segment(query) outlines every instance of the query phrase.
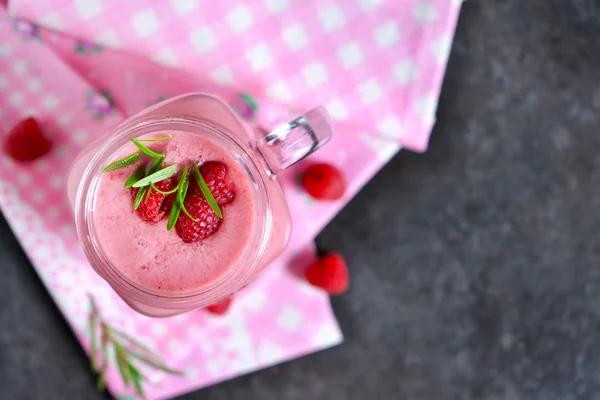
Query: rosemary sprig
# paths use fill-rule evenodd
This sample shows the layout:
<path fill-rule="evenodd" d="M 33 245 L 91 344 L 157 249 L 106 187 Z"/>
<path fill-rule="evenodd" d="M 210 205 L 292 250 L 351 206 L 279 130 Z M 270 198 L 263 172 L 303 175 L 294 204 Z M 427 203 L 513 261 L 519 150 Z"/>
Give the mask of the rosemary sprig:
<path fill-rule="evenodd" d="M 132 185 L 132 187 L 142 187 L 147 186 L 151 183 L 155 183 L 171 177 L 175 175 L 178 170 L 177 165 L 174 164 L 159 170 L 148 175 L 145 178 L 141 179 Z"/>
<path fill-rule="evenodd" d="M 182 376 L 183 372 L 169 368 L 162 359 L 146 346 L 128 335 L 110 326 L 102 319 L 95 302 L 94 298 L 90 295 L 90 311 L 89 320 L 90 342 L 90 359 L 92 370 L 98 374 L 97 386 L 102 391 L 105 387 L 105 378 L 108 365 L 108 350 L 112 346 L 118 370 L 126 387 L 133 388 L 142 399 L 146 399 L 142 384 L 146 379 L 134 363 L 134 360 L 149 367 L 160 370 L 172 375 Z M 99 352 L 101 352 L 102 364 L 98 367 L 98 360 Z M 98 348 L 98 335 L 100 335 L 101 349 Z"/>
<path fill-rule="evenodd" d="M 160 158 L 164 157 L 164 153 L 157 153 L 147 147 L 137 139 L 133 137 L 130 137 L 130 139 L 134 145 L 136 145 L 140 150 L 140 151 L 149 156 L 153 158 Z"/>
<path fill-rule="evenodd" d="M 185 209 L 184 204 L 184 200 L 186 196 L 189 185 L 189 177 L 188 168 L 186 167 L 183 172 L 181 176 L 180 180 L 177 186 L 176 196 L 176 200 L 172 206 L 167 225 L 167 230 L 170 231 L 172 230 L 176 223 L 183 208 L 185 210 L 184 213 L 194 220 Z"/>
<path fill-rule="evenodd" d="M 141 154 L 140 152 L 137 152 L 122 159 L 112 163 L 103 169 L 102 172 L 109 172 L 126 166 L 132 164 L 138 160 Z"/>
<path fill-rule="evenodd" d="M 112 328 L 113 335 L 119 339 L 131 345 L 130 354 L 133 357 L 141 361 L 154 368 L 161 370 L 170 374 L 177 374 L 178 372 L 168 367 L 159 359 L 154 358 L 156 356 L 151 349 L 135 339 L 127 335 L 116 328 Z"/>
<path fill-rule="evenodd" d="M 217 216 L 221 219 L 223 218 L 222 212 L 215 199 L 203 178 L 198 168 L 196 163 L 193 163 L 193 171 L 197 182 L 204 196 L 211 207 Z"/>

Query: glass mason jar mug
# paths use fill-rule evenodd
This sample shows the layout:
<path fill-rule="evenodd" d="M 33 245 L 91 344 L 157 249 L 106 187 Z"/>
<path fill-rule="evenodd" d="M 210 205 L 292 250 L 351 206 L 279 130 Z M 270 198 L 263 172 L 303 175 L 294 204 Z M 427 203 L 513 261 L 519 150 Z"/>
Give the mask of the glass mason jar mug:
<path fill-rule="evenodd" d="M 277 174 L 322 146 L 331 136 L 331 126 L 326 112 L 319 106 L 265 134 L 254 130 L 238 118 L 234 111 L 218 97 L 198 92 L 180 96 L 153 106 L 126 120 L 107 136 L 99 139 L 81 152 L 71 167 L 68 179 L 68 196 L 74 211 L 77 232 L 85 253 L 93 269 L 106 280 L 120 297 L 136 311 L 152 317 L 172 316 L 215 303 L 229 296 L 249 283 L 275 258 L 282 252 L 290 237 L 291 219 L 282 189 L 276 178 Z M 212 236 L 198 243 L 186 243 L 179 239 L 175 231 L 168 231 L 162 222 L 162 230 L 135 217 L 131 193 L 120 184 L 112 185 L 103 168 L 122 157 L 123 149 L 132 145 L 129 138 L 163 137 L 167 133 L 185 139 L 176 151 L 201 165 L 211 157 L 199 153 L 203 143 L 212 155 L 222 153 L 228 164 L 228 174 L 236 177 L 240 190 L 230 205 L 224 205 L 221 225 Z M 233 223 L 241 214 L 247 223 Z M 155 258 L 141 262 L 150 254 Z M 120 180 L 123 173 L 112 175 Z M 197 142 L 201 144 L 198 149 L 193 144 Z M 181 213 L 179 219 L 188 217 Z"/>

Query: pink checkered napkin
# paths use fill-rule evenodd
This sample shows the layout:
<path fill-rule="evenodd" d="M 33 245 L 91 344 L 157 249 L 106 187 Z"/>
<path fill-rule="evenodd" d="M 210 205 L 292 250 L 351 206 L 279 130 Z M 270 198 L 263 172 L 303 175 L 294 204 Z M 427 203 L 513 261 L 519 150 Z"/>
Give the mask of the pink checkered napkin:
<path fill-rule="evenodd" d="M 160 373 L 150 377 L 157 385 L 149 390 L 150 398 L 164 398 L 200 387 L 338 343 L 342 338 L 325 297 L 290 274 L 286 260 L 300 260 L 299 265 L 305 265 L 313 255 L 312 249 L 296 252 L 325 225 L 341 207 L 398 149 L 397 138 L 386 136 L 372 126 L 362 129 L 342 102 L 335 101 L 328 106 L 336 118 L 336 136 L 332 142 L 313 156 L 313 160 L 321 158 L 339 165 L 349 178 L 350 189 L 347 198 L 334 204 L 315 202 L 298 189 L 294 181 L 301 164 L 281 177 L 295 223 L 290 251 L 263 277 L 238 297 L 231 318 L 216 319 L 199 312 L 163 321 L 151 320 L 132 313 L 95 274 L 89 275 L 90 270 L 77 247 L 65 249 L 66 244 L 73 242 L 69 219 L 53 222 L 64 211 L 51 203 L 47 212 L 29 208 L 53 192 L 45 186 L 30 202 L 23 202 L 21 186 L 30 179 L 28 171 L 5 160 L 6 174 L 0 176 L 0 205 L 40 274 L 83 343 L 87 343 L 84 316 L 88 309 L 82 299 L 85 294 L 75 288 L 88 287 L 93 291 L 109 320 L 131 333 L 142 336 L 175 366 L 187 370 L 186 379 L 164 377 Z M 246 78 L 234 72 L 235 65 L 214 69 L 208 82 L 204 69 L 182 73 L 150 65 L 144 58 L 131 53 L 148 54 L 144 51 L 133 51 L 126 54 L 100 48 L 89 41 L 79 41 L 19 23 L 19 31 L 24 40 L 33 38 L 49 45 L 88 82 L 116 101 L 119 109 L 129 114 L 163 98 L 194 90 L 214 91 L 228 100 L 234 100 L 239 88 L 254 95 L 260 104 L 259 120 L 285 109 L 282 98 L 274 94 L 284 86 L 271 90 L 252 71 Z M 82 140 L 83 136 L 98 134 L 109 128 L 111 122 L 93 120 L 102 127 L 88 126 L 89 118 L 65 128 L 60 127 L 57 134 Z M 2 64 L 2 57 L 10 58 L 14 52 L 3 45 L 5 37 L 0 34 L 0 86 L 15 79 L 10 71 L 22 71 L 20 57 Z M 77 102 L 69 103 L 69 96 L 62 89 L 73 86 L 68 74 L 57 82 L 61 104 L 68 104 L 69 110 L 83 109 Z M 56 6 L 54 13 L 44 13 L 43 24 L 64 30 L 67 21 Z M 47 111 L 42 104 L 39 112 L 51 125 L 56 118 L 64 124 L 69 120 L 66 116 Z M 95 97 L 85 97 L 91 105 L 84 115 L 96 117 L 103 104 Z M 171 0 L 163 5 L 182 11 L 187 10 L 196 2 Z M 112 392 L 119 393 L 122 388 L 116 371 L 111 371 L 108 383 Z M 87 13 L 100 9 L 110 2 L 86 0 Z M 32 11 L 23 0 L 13 0 L 13 10 Z M 0 105 L 11 102 L 11 91 L 0 92 Z M 441 39 L 435 53 L 443 55 L 450 47 Z M 428 5 L 414 5 L 417 15 L 430 13 Z M 21 74 L 35 89 L 37 76 Z M 302 304 L 318 311 L 315 319 L 302 308 Z M 138 7 L 148 1 L 127 2 L 127 7 Z M 44 171 L 48 165 L 43 161 L 33 167 Z M 49 65 L 52 72 L 54 63 L 44 58 L 40 63 Z M 279 6 L 289 6 L 292 2 L 278 1 Z M 264 7 L 272 7 L 276 2 L 264 2 Z M 65 147 L 59 146 L 59 154 L 66 154 Z M 366 1 L 360 1 L 361 7 L 369 7 Z M 109 34 L 104 38 L 109 41 L 116 36 Z M 182 332 L 181 336 L 172 336 L 172 332 Z M 293 104 L 302 109 L 302 101 Z M 15 105 L 13 112 L 23 110 Z M 7 120 L 9 126 L 17 117 Z M 370 2 L 374 7 L 382 2 Z M 83 87 L 92 88 L 80 80 Z M 54 78 L 64 75 L 57 72 Z M 78 98 L 77 92 L 69 93 Z"/>
<path fill-rule="evenodd" d="M 398 142 L 404 147 L 419 151 L 425 150 L 434 120 L 437 101 L 461 1 L 457 0 L 232 0 L 169 0 L 88 0 L 84 1 L 50 0 L 39 2 L 12 0 L 11 10 L 20 16 L 85 39 L 149 57 L 164 65 L 185 69 L 194 74 L 244 91 L 301 107 L 318 103 L 325 104 L 333 116 L 355 131 L 356 140 L 369 142 L 369 146 L 383 147 L 391 141 Z"/>
<path fill-rule="evenodd" d="M 294 276 L 291 266 L 297 260 L 304 266 L 313 259 L 314 253 L 312 246 L 291 247 L 260 279 L 239 294 L 229 314 L 221 319 L 199 311 L 164 320 L 151 319 L 133 312 L 89 266 L 79 246 L 72 224 L 71 212 L 64 191 L 67 168 L 84 143 L 110 131 L 124 116 L 111 107 L 106 92 L 96 90 L 67 67 L 44 43 L 52 34 L 18 21 L 11 21 L 0 6 L 0 112 L 3 123 L 0 127 L 0 137 L 27 114 L 37 116 L 56 145 L 53 153 L 32 164 L 18 164 L 0 153 L 0 208 L 33 264 L 37 272 L 82 344 L 87 350 L 89 342 L 87 326 L 88 294 L 93 294 L 105 318 L 113 325 L 142 340 L 166 359 L 168 364 L 186 372 L 185 378 L 176 378 L 153 372 L 147 373 L 151 383 L 146 389 L 149 400 L 168 397 L 341 343 L 342 336 L 325 294 Z M 112 393 L 119 396 L 127 393 L 115 368 L 109 368 L 107 382 Z M 130 67 L 125 58 L 122 65 Z"/>

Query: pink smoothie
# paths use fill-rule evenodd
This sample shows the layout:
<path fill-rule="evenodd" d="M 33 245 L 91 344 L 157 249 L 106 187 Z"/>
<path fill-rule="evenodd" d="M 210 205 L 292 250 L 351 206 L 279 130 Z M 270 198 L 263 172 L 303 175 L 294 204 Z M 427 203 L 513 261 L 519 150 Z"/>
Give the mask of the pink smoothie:
<path fill-rule="evenodd" d="M 94 222 L 98 240 L 105 254 L 115 267 L 135 283 L 152 289 L 170 292 L 184 292 L 200 288 L 216 280 L 240 260 L 249 246 L 255 222 L 255 204 L 250 180 L 237 161 L 214 143 L 199 136 L 183 132 L 158 132 L 150 136 L 156 137 L 171 135 L 171 139 L 163 142 L 145 143 L 150 149 L 167 152 L 165 164 L 178 164 L 181 170 L 192 162 L 221 161 L 228 166 L 228 178 L 235 184 L 235 197 L 233 201 L 222 206 L 223 219 L 219 228 L 210 237 L 195 243 L 185 243 L 180 239 L 175 230 L 167 231 L 168 214 L 157 224 L 146 223 L 133 211 L 131 189 L 124 188 L 124 182 L 142 162 L 102 174 L 96 198 L 94 212 Z M 132 144 L 127 144 L 113 157 L 116 161 L 139 150 Z M 182 212 L 179 218 L 187 218 Z"/>

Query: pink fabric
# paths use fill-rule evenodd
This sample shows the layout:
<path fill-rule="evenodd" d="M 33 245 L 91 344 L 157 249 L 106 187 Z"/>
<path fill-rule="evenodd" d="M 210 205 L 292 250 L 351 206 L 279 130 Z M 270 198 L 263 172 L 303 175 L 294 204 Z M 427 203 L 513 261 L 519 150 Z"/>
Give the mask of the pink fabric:
<path fill-rule="evenodd" d="M 423 150 L 433 121 L 433 115 L 459 2 L 406 0 L 405 4 L 360 0 L 351 8 L 350 1 L 330 2 L 255 1 L 232 14 L 236 29 L 246 26 L 247 31 L 235 35 L 226 16 L 231 14 L 213 1 L 201 15 L 193 0 L 122 2 L 117 16 L 114 0 L 59 1 L 31 2 L 19 0 L 10 3 L 18 18 L 12 22 L 0 6 L 0 136 L 26 115 L 37 115 L 57 146 L 49 156 L 30 165 L 17 164 L 0 154 L 0 207 L 49 291 L 86 349 L 88 345 L 86 316 L 88 312 L 87 293 L 93 293 L 108 320 L 147 342 L 175 367 L 187 371 L 184 379 L 153 372 L 146 390 L 150 399 L 166 398 L 338 344 L 343 339 L 326 295 L 296 276 L 314 256 L 313 245 L 306 245 L 362 186 L 400 147 L 398 142 Z M 235 105 L 240 90 L 252 94 L 259 104 L 257 120 L 260 124 L 288 110 L 325 101 L 336 120 L 334 140 L 306 162 L 323 159 L 338 165 L 347 176 L 350 188 L 345 199 L 331 203 L 313 201 L 294 183 L 303 163 L 284 173 L 281 178 L 295 223 L 289 249 L 262 277 L 237 296 L 230 314 L 219 319 L 200 311 L 164 320 L 153 320 L 133 313 L 89 267 L 76 240 L 69 209 L 63 191 L 66 168 L 84 143 L 110 129 L 124 117 L 164 98 L 195 90 L 217 93 Z M 342 39 L 360 42 L 364 62 L 348 69 L 345 82 L 339 78 L 345 70 L 317 44 L 327 41 L 331 55 Z M 306 80 L 315 79 L 293 71 L 292 62 L 301 67 L 312 60 L 326 64 L 329 80 L 309 93 Z M 365 107 L 349 83 L 372 78 L 387 88 L 373 104 Z M 187 39 L 196 26 L 209 27 L 220 50 L 200 55 Z M 139 39 L 140 22 L 125 22 L 145 9 L 156 15 L 162 33 Z M 78 36 L 119 43 L 128 52 L 108 49 L 21 21 L 22 16 Z M 267 44 L 272 63 L 262 70 L 252 71 L 256 58 L 248 60 L 244 52 L 258 42 L 257 36 Z M 301 50 L 298 30 L 283 35 L 278 31 L 299 21 L 310 40 Z M 163 50 L 160 60 L 176 60 L 180 71 L 153 64 L 144 56 L 156 55 L 156 49 Z M 107 383 L 114 394 L 126 393 L 116 370 L 111 367 Z M 418 43 L 408 46 L 404 39 L 411 37 L 424 41 L 420 50 L 409 57 L 407 52 L 417 49 Z M 347 28 L 359 19 L 368 23 L 357 32 Z M 328 10 L 330 22 L 318 23 L 323 8 Z M 394 25 L 402 40 L 394 42 Z M 411 77 L 400 86 L 398 76 Z M 403 127 L 402 134 L 388 128 Z M 278 11 L 273 7 L 287 5 L 287 9 Z M 354 59 L 345 53 L 344 62 Z M 406 98 L 394 97 L 402 91 Z M 175 22 L 177 12 L 184 14 Z"/>
<path fill-rule="evenodd" d="M 239 90 L 270 98 L 302 108 L 317 103 L 326 105 L 336 117 L 357 129 L 383 139 L 397 141 L 404 147 L 419 151 L 425 150 L 435 115 L 437 100 L 460 4 L 458 0 L 264 0 L 260 1 L 180 0 L 88 0 L 84 1 L 50 0 L 35 2 L 28 0 L 16 0 L 11 2 L 11 10 L 18 15 L 54 29 L 63 30 L 84 39 L 149 57 L 164 65 L 184 69 L 203 79 L 234 86 Z"/>

